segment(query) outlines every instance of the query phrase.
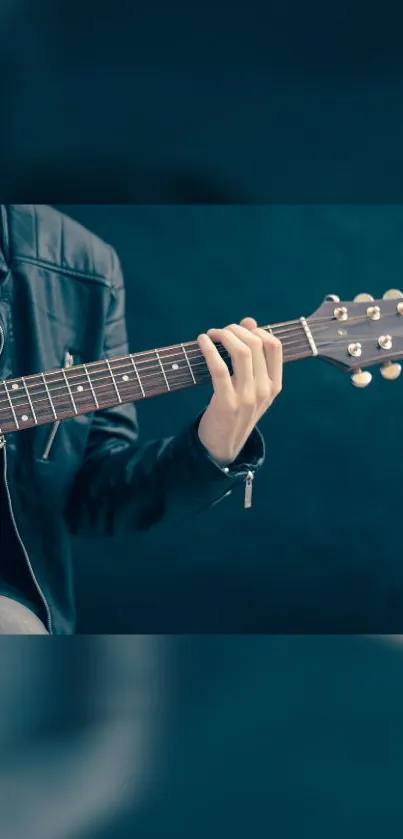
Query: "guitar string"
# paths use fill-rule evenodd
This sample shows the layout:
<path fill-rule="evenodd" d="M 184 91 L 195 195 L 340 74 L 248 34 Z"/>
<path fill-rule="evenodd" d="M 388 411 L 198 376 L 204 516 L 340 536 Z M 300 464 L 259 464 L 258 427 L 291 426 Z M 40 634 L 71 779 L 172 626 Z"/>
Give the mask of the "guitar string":
<path fill-rule="evenodd" d="M 309 353 L 310 347 L 305 333 L 295 341 L 283 342 L 283 351 L 285 351 L 285 361 L 300 358 L 303 351 Z M 25 383 L 28 384 L 30 396 L 35 400 L 35 404 L 41 401 L 49 402 L 49 398 L 47 393 L 43 400 L 37 399 L 35 391 L 41 394 L 45 391 L 44 385 L 40 373 L 24 379 Z M 60 377 L 50 380 L 51 371 L 46 374 L 46 382 L 50 393 L 55 399 L 59 398 L 57 394 L 66 395 L 66 384 L 64 378 Z M 137 361 L 136 368 L 142 374 L 141 379 L 142 383 L 146 383 L 150 378 L 162 376 L 162 369 L 152 373 L 146 372 L 159 367 L 157 358 L 151 365 L 142 364 Z M 20 394 L 9 389 L 13 382 L 22 380 L 21 377 L 7 380 L 7 390 L 12 398 L 14 407 L 20 404 L 26 404 L 29 400 L 22 386 Z M 113 374 L 121 374 L 125 371 L 133 372 L 133 364 L 130 358 L 123 356 L 125 364 L 116 366 L 114 357 L 109 360 Z M 206 364 L 204 357 L 197 345 L 193 351 L 187 353 L 193 371 L 199 366 Z M 75 368 L 66 368 L 69 384 L 84 383 L 87 387 L 88 379 L 85 372 L 80 372 L 76 375 L 70 375 Z M 114 384 L 108 367 L 108 376 L 97 376 L 91 375 L 92 386 L 97 386 L 99 382 L 108 382 L 108 387 Z M 95 372 L 105 372 L 105 361 L 100 361 L 88 364 L 86 368 L 101 364 L 104 368 Z M 231 359 L 228 351 L 224 349 L 220 356 L 229 363 Z M 10 404 L 8 397 L 0 399 L 0 404 L 5 403 L 8 411 Z M 182 352 L 169 357 L 169 362 L 174 358 L 185 358 Z M 159 356 L 161 361 L 166 364 L 168 357 Z M 35 383 L 28 382 L 31 378 L 40 379 Z M 294 351 L 291 355 L 286 351 L 292 347 Z M 60 382 L 62 387 L 53 387 Z M 76 369 L 80 369 L 83 365 L 78 365 Z M 56 375 L 59 371 L 55 371 L 52 375 Z M 164 372 L 168 373 L 167 366 Z M 168 372 L 172 377 L 172 371 Z M 186 364 L 186 360 L 182 363 Z"/>
<path fill-rule="evenodd" d="M 113 394 L 117 394 L 110 376 L 91 378 L 96 397 L 101 401 L 103 393 L 108 392 L 113 388 Z M 193 382 L 190 371 L 186 368 L 174 376 L 170 375 L 169 389 L 173 390 L 187 384 L 202 383 L 198 381 Z M 65 404 L 71 407 L 72 401 L 65 388 L 57 388 L 58 393 L 49 386 L 49 391 L 58 411 L 57 401 L 62 399 Z M 126 387 L 133 392 L 133 385 L 136 394 L 142 395 L 142 389 L 134 376 L 130 382 L 119 381 L 118 388 L 121 397 Z M 162 380 L 162 370 L 150 374 L 143 375 L 141 379 L 147 398 L 149 395 L 150 380 Z M 204 358 L 202 355 L 200 361 L 192 364 L 192 370 L 195 376 L 199 377 L 201 372 L 206 372 L 206 382 L 211 378 Z M 50 401 L 48 395 L 38 399 L 32 392 L 30 387 L 31 400 L 36 414 L 40 411 L 40 403 L 45 403 L 47 407 L 46 414 L 50 412 L 49 405 Z M 12 403 L 15 410 L 23 406 L 31 410 L 27 396 L 22 392 L 20 397 L 16 398 L 13 393 Z M 86 397 L 87 393 L 74 391 L 73 397 L 77 408 L 82 408 L 82 396 Z M 9 399 L 2 399 L 0 403 L 5 403 L 4 407 L 0 407 L 0 414 L 5 411 L 9 414 L 11 410 Z M 290 361 L 299 359 L 301 354 L 295 354 L 287 359 Z M 92 395 L 91 410 L 95 409 L 95 401 Z M 82 382 L 86 384 L 89 391 L 88 380 L 83 377 Z M 169 392 L 165 384 L 161 392 Z M 126 369 L 133 372 L 133 368 L 128 365 Z M 105 382 L 105 384 L 95 384 L 98 382 Z M 182 376 L 184 371 L 187 376 Z M 43 387 L 40 393 L 44 393 Z"/>
<path fill-rule="evenodd" d="M 70 395 L 66 397 L 66 386 L 59 388 L 51 388 L 52 382 L 49 382 L 49 391 L 54 400 L 67 399 L 69 405 L 71 401 Z M 96 395 L 101 395 L 101 390 L 114 386 L 110 374 L 108 376 L 92 378 L 92 384 L 95 385 L 100 382 L 106 382 L 109 384 L 96 387 Z M 26 394 L 22 391 L 18 398 L 13 392 L 13 407 L 18 409 L 20 405 L 28 405 L 29 401 Z M 170 383 L 170 389 L 189 383 L 189 373 L 185 378 L 181 378 L 182 370 Z M 201 367 L 206 368 L 206 362 L 201 352 L 199 356 L 200 361 L 192 363 L 192 370 L 198 375 L 199 371 L 196 369 Z M 160 378 L 162 371 L 158 371 L 151 374 L 143 375 L 142 384 L 147 386 L 150 379 L 156 378 Z M 49 403 L 49 397 L 47 393 L 43 399 L 39 399 L 34 395 L 32 385 L 29 390 L 34 402 L 36 408 L 40 402 Z M 10 408 L 10 399 L 0 399 L 0 404 L 5 403 L 6 407 L 0 408 L 0 412 L 7 411 L 9 414 Z M 291 361 L 302 357 L 300 352 L 295 352 L 285 357 L 285 361 Z M 74 378 L 78 381 L 80 378 L 87 386 L 87 379 L 80 377 L 73 377 L 69 376 L 69 382 Z M 136 380 L 132 380 L 129 384 L 130 388 L 136 382 L 136 390 L 142 391 L 139 383 L 137 386 Z M 128 361 L 125 369 L 130 371 L 133 369 Z M 81 401 L 76 392 L 76 398 L 77 404 Z M 94 408 L 94 400 L 92 396 L 91 408 Z M 44 391 L 43 385 L 39 391 L 41 395 Z M 122 389 L 123 385 L 121 381 L 118 388 Z M 230 362 L 230 357 L 226 354 L 228 356 L 226 360 Z M 374 340 L 368 337 L 367 341 Z M 306 344 L 304 344 L 304 350 L 306 350 Z M 380 359 L 374 358 L 375 362 Z M 60 391 L 60 396 L 56 391 Z"/>
<path fill-rule="evenodd" d="M 112 357 L 108 360 L 114 365 L 114 372 L 120 370 L 120 365 L 116 366 L 117 362 L 124 361 L 122 368 L 133 363 L 130 359 L 137 360 L 136 367 L 140 370 L 152 369 L 146 366 L 150 358 L 144 359 L 138 357 L 160 355 L 162 361 L 167 363 L 183 356 L 183 346 L 195 347 L 188 350 L 187 355 L 195 352 L 198 358 L 202 356 L 200 349 L 196 341 L 187 344 L 171 346 L 179 352 L 164 354 L 171 347 L 165 347 L 137 353 L 128 354 L 118 357 Z M 308 340 L 302 325 L 298 320 L 298 330 L 288 330 L 288 336 L 296 335 L 296 341 L 282 341 L 283 349 L 296 344 L 301 344 L 301 348 L 307 346 Z M 58 368 L 54 370 L 49 370 L 44 374 L 48 377 L 60 373 L 62 369 L 68 372 L 69 382 L 81 379 L 83 374 L 80 372 L 77 376 L 71 375 L 72 371 L 82 369 L 83 365 L 79 363 L 76 367 L 68 368 Z M 97 365 L 105 366 L 105 359 L 101 359 L 86 364 L 90 372 L 103 372 L 103 370 L 96 371 Z M 37 373 L 24 377 L 25 381 L 30 387 L 36 385 L 32 380 L 41 378 L 43 374 Z M 65 386 L 65 381 L 63 375 L 56 378 L 46 380 L 48 384 L 53 385 L 60 382 Z M 7 380 L 11 384 L 22 376 Z M 222 344 L 216 344 L 217 348 L 226 351 Z M 320 331 L 316 325 L 314 330 L 316 336 Z M 324 322 L 324 327 L 328 328 L 328 318 Z M 361 318 L 350 319 L 349 323 L 357 320 Z M 267 330 L 274 327 L 261 327 Z M 43 384 L 38 382 L 41 388 L 43 388 Z M 152 366 L 157 362 L 154 359 Z"/>
<path fill-rule="evenodd" d="M 136 400 L 142 396 L 139 389 L 134 396 L 132 389 L 130 392 L 126 385 L 122 390 L 123 399 L 122 400 L 122 405 Z M 60 420 L 72 417 L 70 404 L 66 407 L 58 408 L 58 415 Z M 85 402 L 80 404 L 80 414 L 94 413 L 94 404 Z M 147 398 L 151 398 L 167 392 L 166 388 L 157 387 L 147 393 Z M 112 407 L 116 405 L 116 399 L 114 398 L 99 406 L 102 408 Z M 32 417 L 19 430 L 27 429 L 36 425 Z M 176 386 L 172 386 L 171 390 L 174 391 L 181 388 L 182 384 L 189 384 L 189 380 L 177 382 Z M 205 367 L 203 374 L 205 378 L 196 384 L 202 384 L 208 381 L 210 377 Z M 37 418 L 46 417 L 46 422 L 51 422 L 48 410 L 44 414 L 36 413 Z M 13 419 L 9 428 L 1 428 L 5 432 L 15 430 L 16 425 Z M 394 356 L 402 354 L 397 352 L 390 355 Z M 373 360 L 374 362 L 380 359 L 370 359 L 369 364 Z M 127 394 L 125 392 L 127 387 Z"/>
<path fill-rule="evenodd" d="M 139 373 L 145 373 L 149 370 L 154 370 L 159 363 L 157 353 L 160 357 L 161 362 L 167 365 L 171 362 L 180 359 L 186 361 L 183 350 L 173 354 L 163 355 L 164 348 L 157 350 L 151 350 L 144 353 L 156 356 L 154 360 L 148 357 L 146 361 L 134 360 L 143 353 L 129 354 L 119 357 L 112 357 L 108 359 L 114 374 L 129 369 L 133 370 L 133 360 Z M 74 367 L 63 369 L 68 375 L 69 383 L 88 382 L 82 363 Z M 45 372 L 47 386 L 55 392 L 59 388 L 52 388 L 61 382 L 61 389 L 64 393 L 66 386 L 64 376 L 58 376 L 60 369 Z M 41 393 L 44 389 L 42 374 L 32 374 L 23 378 L 29 388 L 30 394 L 35 396 L 34 387 L 39 388 Z M 304 331 L 299 331 L 297 340 L 289 340 L 282 342 L 284 351 L 292 346 L 296 348 L 299 344 L 302 349 L 309 350 L 309 343 Z M 95 362 L 89 362 L 86 366 L 89 373 L 105 373 L 106 360 L 100 359 Z M 198 345 L 194 341 L 194 349 L 190 349 L 186 354 L 190 362 L 194 362 L 199 359 L 204 361 L 204 357 Z M 103 380 L 111 381 L 111 376 L 108 369 L 108 376 L 95 377 L 91 374 L 91 380 L 93 384 Z M 9 388 L 15 382 L 21 381 L 23 377 L 16 377 L 5 381 Z M 222 349 L 221 357 L 229 356 L 228 352 L 220 343 L 217 347 Z M 19 394 L 11 392 L 14 401 L 18 401 Z M 9 403 L 8 398 L 0 398 L 0 403 L 5 402 Z M 102 369 L 94 370 L 100 364 Z M 123 361 L 123 364 L 115 364 L 119 361 Z M 73 375 L 76 369 L 78 375 Z M 26 402 L 27 397 L 22 393 Z M 155 375 L 162 375 L 160 371 Z M 49 378 L 56 375 L 58 378 Z M 149 361 L 153 361 L 150 366 Z M 31 381 L 40 379 L 35 382 Z"/>
<path fill-rule="evenodd" d="M 303 328 L 298 320 L 298 339 L 295 341 L 283 341 L 283 349 L 286 350 L 293 345 L 294 351 L 293 358 L 299 357 L 297 350 L 298 344 L 303 350 L 307 350 L 307 340 L 305 332 L 301 335 L 299 330 Z M 66 387 L 64 378 L 60 378 L 51 380 L 47 377 L 47 383 L 50 393 L 55 399 L 62 398 L 56 395 L 56 390 L 63 391 L 63 399 L 65 396 L 65 389 Z M 40 374 L 33 374 L 32 376 L 26 377 L 25 381 L 29 387 L 30 394 L 35 400 L 36 406 L 40 401 L 49 402 L 48 397 L 41 400 L 36 399 L 33 388 L 39 388 L 42 394 L 44 387 L 42 383 L 31 384 L 26 380 L 41 378 Z M 147 362 L 142 361 L 138 361 L 136 365 L 137 369 L 143 370 L 143 384 L 152 376 L 160 376 L 161 372 L 159 370 L 155 373 L 144 376 L 144 371 L 151 369 L 155 369 L 156 362 L 154 361 L 152 366 L 146 366 Z M 112 367 L 113 373 L 117 373 L 118 369 L 132 369 L 132 360 L 126 356 L 119 357 L 125 360 L 125 364 L 116 366 L 116 362 L 120 358 L 111 358 L 110 361 Z M 188 351 L 187 356 L 192 352 L 192 356 L 189 360 L 194 362 L 196 358 L 200 359 L 203 366 L 205 366 L 205 360 L 196 342 L 191 342 L 196 349 Z M 13 399 L 13 406 L 17 408 L 19 403 L 25 405 L 29 403 L 26 395 L 23 391 L 21 394 L 12 393 Z M 75 368 L 68 368 L 69 374 L 68 378 L 70 382 L 81 380 L 87 383 L 87 378 L 85 373 L 80 373 L 76 376 L 72 376 L 70 371 Z M 96 385 L 100 381 L 107 380 L 110 388 L 111 384 L 111 377 L 109 372 L 108 376 L 97 377 L 91 376 L 92 385 Z M 173 358 L 183 357 L 183 351 L 181 352 L 162 357 L 161 361 L 166 363 Z M 7 408 L 0 408 L 0 411 L 9 410 L 10 408 L 8 396 L 7 399 L 0 399 L 0 403 L 7 403 Z M 100 360 L 87 365 L 92 368 L 98 364 L 105 365 L 105 361 Z M 136 355 L 151 355 L 155 354 L 156 350 L 151 350 Z M 63 386 L 59 388 L 52 387 L 59 382 L 63 382 Z M 178 386 L 180 379 L 176 376 L 176 382 L 171 384 Z M 228 356 L 226 360 L 230 361 L 228 353 L 225 349 L 223 356 Z M 162 355 L 162 352 L 169 348 L 164 348 L 156 352 Z M 192 364 L 192 368 L 200 366 L 197 362 Z M 334 340 L 330 340 L 328 344 L 334 343 Z M 374 340 L 370 337 L 363 340 Z M 285 361 L 293 359 L 285 357 Z M 188 377 L 182 382 L 187 383 Z M 13 380 L 7 380 L 10 385 Z M 317 326 L 313 331 L 318 332 Z M 47 376 L 52 375 L 50 370 Z M 288 330 L 289 333 L 296 330 Z M 175 348 L 180 346 L 174 344 Z M 78 369 L 82 366 L 78 364 Z M 100 370 L 98 372 L 104 372 Z"/>
<path fill-rule="evenodd" d="M 134 394 L 127 384 L 119 390 L 122 398 L 122 405 L 139 400 L 143 397 L 139 387 Z M 57 411 L 58 419 L 68 418 L 72 418 L 71 404 L 65 401 L 63 405 L 57 407 Z M 93 402 L 84 401 L 77 404 L 80 414 L 92 413 L 96 410 Z M 16 426 L 15 420 L 11 417 L 9 412 L 8 416 L 2 424 L 0 433 L 15 430 Z M 164 388 L 157 386 L 147 390 L 146 397 L 150 398 L 169 392 Z M 52 422 L 52 416 L 48 408 L 43 414 L 40 409 L 35 411 L 37 421 L 46 417 L 46 423 Z M 172 392 L 192 383 L 189 379 L 179 379 L 171 388 Z M 116 395 L 112 400 L 108 400 L 103 403 L 99 402 L 100 409 L 116 406 Z M 41 424 L 40 422 L 35 423 L 33 417 L 29 417 L 29 420 L 18 430 L 21 430 Z M 203 369 L 203 378 L 200 378 L 197 384 L 207 383 L 210 379 L 207 368 Z M 27 411 L 29 409 L 28 402 L 26 404 Z M 111 391 L 109 386 L 108 392 L 110 395 Z M 97 395 L 101 395 L 98 390 Z M 2 411 L 8 409 L 0 409 Z M 39 400 L 43 402 L 46 400 Z"/>
<path fill-rule="evenodd" d="M 130 357 L 139 359 L 135 366 L 141 369 L 151 369 L 145 367 L 149 359 L 143 360 L 139 357 L 156 355 L 157 352 L 162 357 L 161 360 L 167 363 L 173 359 L 183 356 L 183 347 L 190 347 L 187 354 L 196 352 L 198 357 L 202 354 L 196 341 L 190 341 L 182 344 L 175 344 L 168 346 L 137 353 L 131 353 Z M 306 333 L 300 320 L 284 322 L 290 324 L 294 324 L 294 328 L 283 331 L 288 335 L 298 335 L 297 342 L 306 347 L 307 339 Z M 72 376 L 70 372 L 73 368 L 57 368 L 55 371 L 49 370 L 44 375 L 49 376 L 58 374 L 63 369 L 69 371 L 69 382 L 81 378 L 81 373 L 77 376 Z M 128 354 L 109 359 L 115 370 L 120 369 L 115 365 L 119 361 L 123 361 L 127 364 L 133 364 L 128 359 Z M 41 379 L 42 374 L 38 373 L 34 373 L 24 377 L 26 383 L 30 388 L 35 387 L 35 382 L 32 382 L 33 379 Z M 86 366 L 90 368 L 90 371 L 99 372 L 95 370 L 97 365 L 105 365 L 105 359 L 100 359 L 96 361 L 89 362 Z M 47 383 L 51 385 L 57 384 L 59 380 L 64 387 L 65 381 L 63 375 L 56 379 L 48 380 Z M 323 323 L 324 327 L 328 328 L 329 317 L 323 318 L 318 317 L 316 320 Z M 354 323 L 364 318 L 363 314 L 349 319 L 348 323 Z M 278 324 L 260 327 L 267 331 L 271 330 L 275 331 Z M 291 341 L 282 341 L 283 349 L 296 343 Z M 10 384 L 17 379 L 21 379 L 22 376 L 7 380 Z M 178 352 L 166 354 L 166 351 L 172 349 L 178 350 Z M 222 344 L 216 344 L 217 348 L 226 351 Z M 316 335 L 320 332 L 318 328 L 315 324 L 314 329 Z M 36 384 L 43 389 L 43 384 L 39 382 Z M 308 328 L 312 319 L 315 320 L 315 318 L 309 318 Z M 83 367 L 82 363 L 77 368 Z"/>
<path fill-rule="evenodd" d="M 128 356 L 132 357 L 139 369 L 149 369 L 144 366 L 152 359 L 154 365 L 157 360 L 149 358 L 158 354 L 161 356 L 161 361 L 168 362 L 184 356 L 183 348 L 188 348 L 187 353 L 188 355 L 195 352 L 200 354 L 200 349 L 196 341 L 192 341 L 154 349 L 109 358 L 109 361 L 115 365 L 120 361 L 125 361 L 124 367 L 128 362 Z M 293 328 L 285 331 L 290 337 L 294 334 L 299 336 L 302 342 L 306 342 L 306 335 L 299 320 L 296 324 L 299 328 L 297 329 Z M 70 374 L 76 367 L 71 368 L 58 368 L 45 372 L 46 376 L 59 374 L 63 369 L 69 372 L 69 381 L 79 377 Z M 105 359 L 99 359 L 93 362 L 89 362 L 85 365 L 96 372 L 95 368 L 99 365 L 105 365 Z M 24 377 L 28 385 L 32 379 L 40 378 L 42 374 L 36 373 Z M 57 379 L 53 379 L 50 384 L 64 381 L 64 376 Z M 216 345 L 218 349 L 224 349 L 223 344 L 217 343 Z M 267 331 L 275 327 L 265 326 L 261 327 Z M 167 353 L 167 350 L 175 349 L 175 353 Z M 84 366 L 80 363 L 79 368 Z M 144 360 L 144 356 L 149 356 Z M 10 379 L 10 383 L 15 379 Z M 14 377 L 17 379 L 23 377 Z"/>
<path fill-rule="evenodd" d="M 122 400 L 122 405 L 126 402 L 135 401 L 143 396 L 138 386 L 136 390 L 134 394 L 132 388 L 133 381 L 120 388 Z M 95 406 L 93 400 L 89 403 L 88 401 L 83 402 L 77 399 L 77 406 L 82 414 L 94 412 Z M 71 416 L 71 402 L 66 400 L 66 394 L 57 398 L 64 398 L 63 406 L 57 406 L 60 418 L 64 412 L 67 416 Z M 173 391 L 181 388 L 182 386 L 191 384 L 188 378 L 184 379 L 179 377 L 172 385 L 170 389 Z M 167 392 L 166 387 L 162 388 L 158 386 L 152 390 L 150 390 L 146 393 L 147 398 Z M 203 376 L 206 378 L 196 383 L 201 384 L 209 380 L 210 376 L 205 364 L 203 364 Z M 43 414 L 39 410 L 35 412 L 37 419 L 45 417 L 51 421 L 49 417 L 49 407 Z M 108 404 L 116 405 L 116 401 L 115 396 L 111 403 L 108 399 Z M 11 412 L 9 407 L 0 409 L 0 411 L 7 410 L 8 414 Z M 96 394 L 101 397 L 101 389 L 98 389 Z M 12 427 L 15 428 L 16 423 L 12 419 Z M 107 407 L 106 403 L 100 405 L 100 408 Z M 47 402 L 45 398 L 36 402 Z M 110 392 L 110 383 L 107 390 Z M 30 421 L 31 425 L 37 423 Z M 374 361 L 379 361 L 379 359 L 374 358 Z M 155 376 L 147 377 L 149 378 L 155 378 Z M 24 428 L 29 427 L 28 423 Z M 28 402 L 23 403 L 28 406 Z M 102 391 L 106 387 L 103 386 Z M 393 355 L 398 355 L 398 352 Z M 84 397 L 87 398 L 87 393 Z"/>
<path fill-rule="evenodd" d="M 43 413 L 40 411 L 36 411 L 36 423 L 33 419 L 33 417 L 29 418 L 19 430 L 27 429 L 34 426 L 52 422 L 52 417 L 48 410 Z M 134 395 L 132 390 L 126 390 L 125 388 L 121 390 L 122 404 L 126 404 L 141 399 L 142 395 L 139 390 Z M 10 431 L 16 430 L 16 421 L 7 416 L 1 427 L 1 433 L 6 433 Z M 95 409 L 94 404 L 86 401 L 79 404 L 79 414 L 83 415 L 93 413 Z M 58 407 L 58 420 L 68 419 L 72 417 L 71 406 L 63 406 Z M 157 386 L 147 392 L 146 397 L 151 398 L 168 392 Z M 115 397 L 113 400 L 108 400 L 99 405 L 100 409 L 117 406 Z M 180 389 L 184 386 L 190 384 L 189 380 L 183 382 L 179 381 L 171 388 L 172 393 Z M 203 379 L 196 384 L 204 384 Z M 208 374 L 205 378 L 206 383 L 209 379 Z M 43 418 L 44 422 L 40 422 Z"/>
<path fill-rule="evenodd" d="M 138 358 L 136 366 L 142 366 L 147 364 L 148 359 L 143 360 L 143 356 L 153 356 L 158 352 L 163 357 L 162 360 L 167 362 L 183 355 L 183 347 L 189 347 L 188 352 L 201 352 L 196 341 L 192 341 L 130 354 L 134 359 Z M 306 334 L 300 319 L 292 321 L 284 322 L 284 325 L 292 325 L 292 329 L 280 330 L 276 328 L 282 324 L 267 325 L 260 327 L 266 331 L 272 331 L 276 338 L 282 334 L 291 336 L 293 335 L 298 336 L 302 343 L 306 343 L 307 339 Z M 316 334 L 319 331 L 316 323 L 320 323 L 327 328 L 329 323 L 329 316 L 325 317 L 317 317 L 313 316 L 308 319 L 307 324 L 309 328 L 311 323 L 315 321 L 314 329 Z M 69 381 L 78 377 L 70 376 L 70 370 L 75 368 L 58 368 L 53 371 L 46 371 L 46 376 L 58 373 L 63 369 L 69 371 Z M 101 359 L 88 363 L 87 366 L 94 370 L 98 364 L 105 365 L 105 359 Z M 36 373 L 24 377 L 28 385 L 32 379 L 40 378 L 42 374 Z M 109 359 L 114 363 L 122 360 L 126 362 L 129 354 Z M 360 320 L 364 319 L 364 315 L 350 317 L 348 323 L 355 323 Z M 64 377 L 59 377 L 59 380 L 53 379 L 49 384 L 53 384 L 59 381 L 64 383 Z M 178 352 L 166 354 L 167 350 L 173 349 Z M 219 342 L 216 347 L 224 349 Z M 10 379 L 11 384 L 16 379 Z M 23 378 L 21 377 L 14 377 L 17 379 Z M 77 365 L 78 368 L 84 365 Z M 282 345 L 285 346 L 285 340 Z"/>

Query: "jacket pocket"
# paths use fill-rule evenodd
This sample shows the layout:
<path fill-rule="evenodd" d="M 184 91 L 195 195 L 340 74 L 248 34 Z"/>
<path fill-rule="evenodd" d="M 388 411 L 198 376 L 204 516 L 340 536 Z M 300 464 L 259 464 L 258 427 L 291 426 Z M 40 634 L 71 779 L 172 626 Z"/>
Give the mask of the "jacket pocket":
<path fill-rule="evenodd" d="M 57 420 L 52 424 L 41 458 L 42 460 L 47 461 L 49 460 L 50 456 L 53 446 L 61 421 Z M 74 365 L 74 358 L 72 354 L 66 350 L 63 361 L 63 368 L 66 369 Z"/>

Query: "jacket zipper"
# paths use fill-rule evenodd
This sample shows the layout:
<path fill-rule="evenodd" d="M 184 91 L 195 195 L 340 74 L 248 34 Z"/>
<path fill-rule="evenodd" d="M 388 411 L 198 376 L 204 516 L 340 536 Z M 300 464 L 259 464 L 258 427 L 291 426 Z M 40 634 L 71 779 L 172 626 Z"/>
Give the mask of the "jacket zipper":
<path fill-rule="evenodd" d="M 47 442 L 42 455 L 42 460 L 48 460 L 50 455 L 51 450 L 61 421 L 57 420 L 52 426 L 51 430 L 49 434 Z M 73 366 L 74 362 L 74 358 L 70 352 L 66 351 L 64 356 L 64 360 L 63 365 L 65 370 L 66 369 Z"/>
<path fill-rule="evenodd" d="M 244 508 L 247 509 L 252 506 L 252 492 L 253 488 L 254 472 L 251 470 L 247 470 L 244 481 L 245 488 L 244 497 Z M 217 500 L 221 500 L 230 494 L 233 490 L 230 490 Z M 229 467 L 225 467 L 224 472 L 228 475 L 230 471 Z"/>
<path fill-rule="evenodd" d="M 244 506 L 245 510 L 252 506 L 252 496 L 253 486 L 254 472 L 250 470 L 246 473 L 245 482 Z"/>
<path fill-rule="evenodd" d="M 3 474 L 9 510 L 15 533 L 26 560 L 31 576 L 45 609 L 47 617 L 47 628 L 50 634 L 52 634 L 52 629 L 51 616 L 48 604 L 38 582 L 24 544 L 19 532 L 16 522 L 12 505 L 11 496 L 8 483 L 7 474 L 7 455 L 5 441 L 5 437 L 1 437 L 0 445 L 3 449 L 4 465 L 4 470 Z"/>
<path fill-rule="evenodd" d="M 24 544 L 19 532 L 16 522 L 12 505 L 11 496 L 8 483 L 7 472 L 7 463 L 6 440 L 4 435 L 0 435 L 0 449 L 3 449 L 4 466 L 3 473 L 4 484 L 6 491 L 9 511 L 14 530 L 28 566 L 31 576 L 45 609 L 47 618 L 47 628 L 50 634 L 52 634 L 52 627 L 51 616 L 49 606 L 38 582 Z M 4 346 L 4 331 L 0 324 L 0 355 Z"/>

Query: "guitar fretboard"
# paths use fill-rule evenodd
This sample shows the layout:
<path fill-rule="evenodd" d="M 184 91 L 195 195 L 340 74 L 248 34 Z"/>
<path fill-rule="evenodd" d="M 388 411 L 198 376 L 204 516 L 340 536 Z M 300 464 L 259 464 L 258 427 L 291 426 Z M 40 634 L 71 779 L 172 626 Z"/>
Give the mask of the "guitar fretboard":
<path fill-rule="evenodd" d="M 196 341 L 141 353 L 131 354 L 118 358 L 112 358 L 8 380 L 0 382 L 0 433 L 6 433 L 52 422 L 154 396 L 207 382 L 210 376 L 205 360 Z M 284 362 L 311 356 L 312 352 L 302 322 L 293 321 L 293 340 L 283 341 Z M 216 345 L 221 357 L 230 365 L 228 354 L 222 345 Z M 264 327 L 280 337 L 284 331 L 280 326 Z"/>

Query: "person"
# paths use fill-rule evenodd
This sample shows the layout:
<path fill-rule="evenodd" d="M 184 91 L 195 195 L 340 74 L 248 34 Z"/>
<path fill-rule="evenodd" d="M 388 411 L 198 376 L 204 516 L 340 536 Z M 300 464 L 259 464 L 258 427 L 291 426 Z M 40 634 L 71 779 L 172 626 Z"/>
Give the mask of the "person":
<path fill-rule="evenodd" d="M 134 403 L 120 404 L 69 419 L 4 435 L 0 519 L 0 634 L 74 634 L 76 625 L 71 547 L 72 535 L 108 537 L 149 528 L 164 518 L 189 516 L 213 505 L 241 484 L 250 494 L 252 478 L 265 460 L 264 442 L 256 424 L 280 392 L 282 384 L 282 344 L 249 317 L 238 323 L 202 334 L 196 339 L 211 377 L 213 392 L 209 405 L 191 425 L 170 438 L 141 442 Z M 9 401 L 6 380 L 67 367 L 67 361 L 84 363 L 128 354 L 124 284 L 121 266 L 116 251 L 70 217 L 47 205 L 1 205 L 0 248 L 0 407 Z M 227 365 L 216 348 L 218 342 L 228 352 L 232 367 Z"/>

